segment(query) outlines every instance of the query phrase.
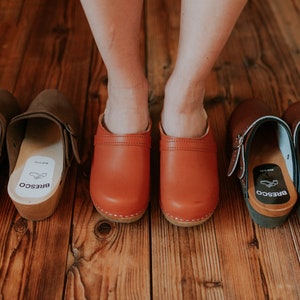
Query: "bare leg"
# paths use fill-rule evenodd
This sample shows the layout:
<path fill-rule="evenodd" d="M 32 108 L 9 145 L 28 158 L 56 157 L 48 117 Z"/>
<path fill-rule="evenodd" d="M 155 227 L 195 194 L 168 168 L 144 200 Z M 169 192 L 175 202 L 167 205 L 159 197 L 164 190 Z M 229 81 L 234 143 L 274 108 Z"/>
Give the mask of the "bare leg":
<path fill-rule="evenodd" d="M 108 99 L 105 111 L 105 125 L 111 132 L 119 134 L 136 133 L 145 130 L 149 121 L 148 104 L 148 84 L 144 73 L 144 69 L 141 61 L 139 39 L 141 15 L 143 5 L 143 1 L 139 0 L 81 0 L 82 4 L 94 36 L 97 45 L 108 71 Z"/>
<path fill-rule="evenodd" d="M 180 137 L 192 137 L 204 135 L 207 125 L 206 115 L 203 104 L 205 89 L 205 81 L 228 38 L 236 21 L 247 1 L 243 0 L 182 0 L 181 17 L 181 25 L 177 60 L 173 73 L 169 79 L 166 87 L 165 94 L 164 108 L 162 114 L 162 125 L 166 133 L 171 136 Z"/>

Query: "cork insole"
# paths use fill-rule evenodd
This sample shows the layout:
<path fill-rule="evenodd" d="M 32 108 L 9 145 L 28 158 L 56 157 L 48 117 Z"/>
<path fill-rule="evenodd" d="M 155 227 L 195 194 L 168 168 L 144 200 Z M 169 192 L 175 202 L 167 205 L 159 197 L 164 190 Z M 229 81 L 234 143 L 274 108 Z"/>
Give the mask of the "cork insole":
<path fill-rule="evenodd" d="M 288 148 L 285 154 L 280 148 L 277 131 L 279 125 L 270 122 L 262 125 L 255 134 L 249 153 L 249 164 L 248 168 L 249 176 L 249 185 L 248 190 L 249 198 L 264 204 L 283 204 L 291 200 L 296 201 L 298 195 L 290 174 L 288 168 L 285 158 L 291 155 Z M 284 148 L 284 143 L 287 147 L 287 141 L 285 141 L 281 147 Z"/>
<path fill-rule="evenodd" d="M 25 136 L 21 146 L 16 165 L 9 179 L 8 186 L 8 192 L 13 201 L 26 205 L 29 204 L 37 204 L 46 200 L 55 192 L 58 187 L 61 180 L 63 165 L 63 144 L 62 135 L 59 126 L 50 120 L 43 118 L 28 119 Z"/>

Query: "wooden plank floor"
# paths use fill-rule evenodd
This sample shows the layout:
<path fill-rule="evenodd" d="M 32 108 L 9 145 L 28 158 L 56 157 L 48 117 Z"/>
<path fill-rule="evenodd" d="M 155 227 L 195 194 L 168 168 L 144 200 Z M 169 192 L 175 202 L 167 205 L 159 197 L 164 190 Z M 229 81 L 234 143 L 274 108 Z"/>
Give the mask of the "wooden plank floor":
<path fill-rule="evenodd" d="M 19 216 L 6 193 L 8 166 L 6 161 L 0 167 L 0 299 L 227 299 L 300 299 L 300 221 L 294 212 L 285 225 L 275 229 L 264 229 L 253 224 L 246 209 L 237 179 L 227 177 L 228 157 L 226 138 L 226 125 L 233 108 L 244 99 L 256 96 L 268 103 L 274 112 L 280 116 L 289 104 L 300 100 L 300 0 L 251 0 L 243 12 L 230 38 L 209 77 L 205 103 L 217 140 L 219 150 L 220 192 L 220 203 L 213 217 L 202 226 L 186 229 L 172 226 L 163 217 L 158 206 L 159 176 L 157 122 L 160 116 L 164 94 L 164 85 L 174 65 L 178 37 L 180 0 L 149 0 L 145 2 L 144 24 L 141 35 L 146 70 L 150 85 L 149 101 L 151 114 L 154 121 L 152 156 L 152 183 L 151 202 L 147 213 L 139 222 L 128 225 L 111 223 L 101 217 L 94 209 L 89 194 L 89 176 L 92 152 L 92 143 L 97 124 L 97 117 L 105 107 L 107 79 L 105 68 L 95 45 L 79 1 L 69 0 L 0 0 L 0 87 L 10 90 L 18 99 L 22 110 L 26 109 L 34 97 L 45 88 L 59 88 L 76 107 L 82 123 L 80 145 L 82 160 L 81 166 L 72 165 L 59 206 L 51 218 L 40 222 L 29 222 Z"/>

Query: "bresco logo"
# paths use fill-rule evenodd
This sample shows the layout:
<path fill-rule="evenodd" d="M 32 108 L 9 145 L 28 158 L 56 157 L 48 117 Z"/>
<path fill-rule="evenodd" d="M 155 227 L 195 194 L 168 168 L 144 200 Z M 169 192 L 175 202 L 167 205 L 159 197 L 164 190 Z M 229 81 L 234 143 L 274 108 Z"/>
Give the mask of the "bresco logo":
<path fill-rule="evenodd" d="M 267 197 L 279 197 L 288 195 L 287 191 L 285 190 L 280 191 L 276 192 L 266 192 L 258 190 L 256 192 L 257 195 Z"/>
<path fill-rule="evenodd" d="M 20 188 L 31 189 L 43 189 L 48 188 L 50 187 L 50 183 L 40 184 L 30 184 L 22 182 L 18 184 L 20 185 L 19 186 Z"/>
<path fill-rule="evenodd" d="M 277 185 L 278 185 L 278 180 L 268 181 L 270 180 L 262 180 L 259 182 L 263 185 L 264 185 L 269 188 L 273 187 Z"/>

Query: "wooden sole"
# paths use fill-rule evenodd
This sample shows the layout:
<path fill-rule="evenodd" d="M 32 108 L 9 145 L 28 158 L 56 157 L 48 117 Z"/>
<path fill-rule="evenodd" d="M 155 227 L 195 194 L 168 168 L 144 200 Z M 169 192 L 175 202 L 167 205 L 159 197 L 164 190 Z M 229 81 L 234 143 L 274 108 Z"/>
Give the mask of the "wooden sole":
<path fill-rule="evenodd" d="M 62 135 L 60 128 L 54 122 L 44 118 L 28 119 L 25 136 L 21 146 L 18 158 L 14 169 L 10 176 L 8 184 L 8 193 L 14 204 L 22 217 L 31 220 L 40 220 L 49 217 L 54 211 L 58 203 L 63 187 L 65 178 L 62 178 L 63 171 L 64 153 Z"/>
<path fill-rule="evenodd" d="M 202 219 L 193 221 L 186 221 L 182 220 L 172 217 L 166 213 L 164 211 L 163 214 L 167 221 L 176 226 L 183 227 L 191 227 L 200 225 L 204 223 L 210 219 L 213 214 L 213 212 Z"/>
<path fill-rule="evenodd" d="M 143 217 L 147 209 L 146 209 L 140 213 L 139 213 L 136 215 L 131 216 L 127 217 L 122 217 L 115 215 L 107 213 L 104 212 L 97 208 L 96 209 L 101 216 L 110 221 L 120 223 L 132 223 L 137 221 Z"/>

